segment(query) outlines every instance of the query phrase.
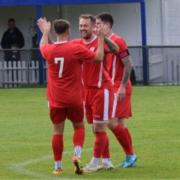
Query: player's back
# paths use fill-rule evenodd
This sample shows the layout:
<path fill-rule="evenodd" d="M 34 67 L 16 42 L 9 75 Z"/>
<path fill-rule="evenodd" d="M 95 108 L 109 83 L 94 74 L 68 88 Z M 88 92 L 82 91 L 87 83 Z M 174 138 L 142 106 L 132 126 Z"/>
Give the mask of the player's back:
<path fill-rule="evenodd" d="M 52 45 L 48 45 L 45 47 L 46 49 L 43 54 L 47 61 L 48 65 L 48 87 L 47 92 L 48 98 L 50 102 L 50 105 L 56 107 L 64 107 L 77 105 L 82 103 L 82 97 L 81 70 L 81 63 L 82 65 L 81 56 L 81 46 L 70 42 L 61 42 Z"/>

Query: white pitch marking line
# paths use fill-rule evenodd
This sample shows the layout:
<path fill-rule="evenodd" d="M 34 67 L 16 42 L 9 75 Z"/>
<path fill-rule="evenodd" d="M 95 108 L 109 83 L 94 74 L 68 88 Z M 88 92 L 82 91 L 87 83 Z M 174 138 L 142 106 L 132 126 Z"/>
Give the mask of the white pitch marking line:
<path fill-rule="evenodd" d="M 50 179 L 58 179 L 52 176 L 44 175 L 44 174 L 32 171 L 26 169 L 26 166 L 33 164 L 36 164 L 40 162 L 48 160 L 52 158 L 52 155 L 45 155 L 47 156 L 43 156 L 35 159 L 32 159 L 18 163 L 10 165 L 8 168 L 9 169 L 13 171 L 18 172 L 21 174 L 26 175 L 32 177 L 47 179 L 47 178 Z M 83 152 L 87 152 L 93 149 L 91 148 L 86 148 L 88 149 L 83 149 Z M 63 154 L 70 154 L 73 152 L 71 151 L 67 151 L 63 152 Z M 63 180 L 62 177 L 61 179 Z M 68 178 L 63 178 L 66 179 Z"/>

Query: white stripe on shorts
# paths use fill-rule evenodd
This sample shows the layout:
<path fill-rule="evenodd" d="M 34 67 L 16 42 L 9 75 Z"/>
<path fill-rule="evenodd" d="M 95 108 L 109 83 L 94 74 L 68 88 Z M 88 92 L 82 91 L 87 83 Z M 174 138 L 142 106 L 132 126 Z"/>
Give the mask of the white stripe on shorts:
<path fill-rule="evenodd" d="M 100 88 L 102 85 L 102 81 L 103 67 L 103 63 L 101 61 L 101 63 L 100 66 L 101 64 L 100 69 L 99 76 L 98 87 Z"/>
<path fill-rule="evenodd" d="M 108 122 L 110 121 L 106 120 L 102 121 L 96 120 L 93 119 L 93 123 L 100 124 L 110 123 Z"/>
<path fill-rule="evenodd" d="M 104 108 L 103 117 L 103 121 L 108 121 L 109 119 L 109 90 L 105 89 L 104 90 Z"/>
<path fill-rule="evenodd" d="M 115 117 L 117 106 L 118 97 L 116 93 L 114 93 L 114 98 L 113 105 L 112 114 L 112 118 L 116 118 Z"/>
<path fill-rule="evenodd" d="M 114 56 L 112 67 L 112 72 L 111 77 L 112 75 L 111 81 L 112 79 L 112 84 L 114 85 L 115 74 L 116 70 L 116 56 Z"/>

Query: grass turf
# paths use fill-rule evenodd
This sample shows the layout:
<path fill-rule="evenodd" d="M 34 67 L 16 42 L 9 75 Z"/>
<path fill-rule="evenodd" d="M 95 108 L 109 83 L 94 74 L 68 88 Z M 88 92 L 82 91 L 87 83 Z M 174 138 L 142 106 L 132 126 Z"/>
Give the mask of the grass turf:
<path fill-rule="evenodd" d="M 116 168 L 110 171 L 101 171 L 94 173 L 78 176 L 74 174 L 71 161 L 72 149 L 72 134 L 73 130 L 69 121 L 66 122 L 65 132 L 64 136 L 65 146 L 63 160 L 63 167 L 64 171 L 60 178 L 73 179 L 73 178 L 84 179 L 171 179 L 180 179 L 180 157 L 179 153 L 180 147 L 180 86 L 164 86 L 154 87 L 150 86 L 148 87 L 134 87 L 133 98 L 133 117 L 127 123 L 133 135 L 134 144 L 138 159 L 137 167 L 129 169 Z M 51 147 L 51 134 L 52 128 L 49 120 L 47 104 L 44 88 L 33 88 L 31 89 L 26 88 L 22 89 L 0 89 L 0 179 L 60 179 L 52 176 L 53 165 Z M 86 124 L 86 136 L 84 150 L 82 159 L 84 165 L 90 160 L 92 153 L 93 137 L 90 126 Z M 123 159 L 124 155 L 111 132 L 109 130 L 110 144 L 113 163 L 116 167 Z"/>

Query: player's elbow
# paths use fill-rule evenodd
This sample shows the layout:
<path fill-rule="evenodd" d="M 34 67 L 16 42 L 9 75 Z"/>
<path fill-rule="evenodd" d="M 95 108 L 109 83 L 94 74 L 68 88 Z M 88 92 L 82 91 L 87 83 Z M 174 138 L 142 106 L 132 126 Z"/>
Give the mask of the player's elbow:
<path fill-rule="evenodd" d="M 111 50 L 112 53 L 114 54 L 118 54 L 119 52 L 119 46 L 115 43 L 113 43 Z"/>
<path fill-rule="evenodd" d="M 118 54 L 119 52 L 119 47 L 118 46 L 114 46 L 111 51 L 113 54 Z"/>

